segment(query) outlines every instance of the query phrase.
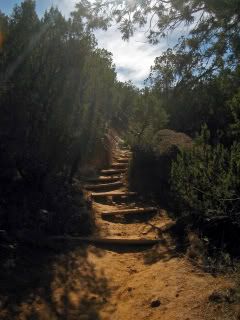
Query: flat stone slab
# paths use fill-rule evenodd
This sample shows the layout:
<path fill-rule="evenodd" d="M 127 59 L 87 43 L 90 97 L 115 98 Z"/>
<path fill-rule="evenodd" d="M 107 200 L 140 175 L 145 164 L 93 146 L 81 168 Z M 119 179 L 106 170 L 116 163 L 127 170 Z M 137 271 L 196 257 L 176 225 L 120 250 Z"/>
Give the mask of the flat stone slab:
<path fill-rule="evenodd" d="M 95 198 L 102 197 L 115 197 L 134 196 L 138 194 L 135 192 L 118 192 L 114 191 L 112 192 L 105 192 L 93 193 L 92 192 L 91 197 Z"/>
<path fill-rule="evenodd" d="M 48 238 L 48 240 L 55 241 L 64 241 L 79 242 L 83 242 L 97 244 L 109 244 L 128 245 L 153 245 L 158 243 L 162 241 L 161 239 L 156 239 L 136 238 L 110 238 L 90 237 L 82 237 L 62 236 L 55 236 L 57 237 L 52 237 Z"/>
<path fill-rule="evenodd" d="M 114 175 L 124 173 L 126 173 L 127 169 L 108 169 L 104 170 L 101 170 L 101 174 L 106 175 Z"/>
<path fill-rule="evenodd" d="M 127 169 L 128 167 L 128 163 L 113 163 L 111 166 L 112 168 L 117 169 Z"/>
<path fill-rule="evenodd" d="M 120 163 L 127 163 L 128 164 L 130 160 L 130 158 L 116 158 L 116 161 Z"/>
<path fill-rule="evenodd" d="M 118 210 L 108 211 L 104 211 L 100 214 L 102 214 L 102 216 L 120 215 L 137 214 L 141 214 L 155 212 L 158 210 L 156 207 L 149 207 L 147 208 L 140 208 L 128 209 Z"/>
<path fill-rule="evenodd" d="M 123 182 L 119 181 L 111 183 L 98 184 L 86 185 L 84 188 L 87 190 L 103 190 L 113 188 L 113 189 L 116 188 L 123 186 Z"/>
<path fill-rule="evenodd" d="M 119 176 L 105 176 L 94 178 L 92 178 L 85 180 L 87 183 L 105 183 L 105 182 L 107 183 L 116 182 L 120 180 L 121 178 L 120 174 Z"/>

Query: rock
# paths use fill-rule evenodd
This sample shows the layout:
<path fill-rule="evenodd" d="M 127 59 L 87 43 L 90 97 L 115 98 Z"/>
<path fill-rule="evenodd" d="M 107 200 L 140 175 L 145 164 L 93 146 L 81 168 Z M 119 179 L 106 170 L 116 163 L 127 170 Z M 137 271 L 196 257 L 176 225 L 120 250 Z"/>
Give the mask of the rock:
<path fill-rule="evenodd" d="M 129 273 L 132 274 L 137 273 L 137 270 L 130 267 L 129 269 Z"/>
<path fill-rule="evenodd" d="M 165 129 L 158 132 L 155 137 L 154 150 L 156 157 L 157 165 L 158 163 L 157 170 L 157 175 L 160 180 L 164 183 L 168 183 L 170 175 L 171 167 L 171 162 L 177 158 L 178 153 L 182 150 L 186 150 L 192 148 L 193 143 L 191 138 L 185 134 L 180 132 L 176 132 L 172 130 Z"/>
<path fill-rule="evenodd" d="M 172 161 L 176 160 L 177 156 L 181 150 L 188 150 L 192 148 L 193 144 L 192 139 L 184 133 L 176 132 L 172 130 L 165 129 L 159 131 L 154 138 L 151 147 L 139 145 L 135 147 L 133 151 L 132 162 L 130 169 L 130 187 L 139 192 L 158 194 L 160 200 L 167 201 L 167 196 L 169 193 L 169 182 L 171 174 L 171 169 Z"/>
<path fill-rule="evenodd" d="M 156 299 L 152 300 L 150 305 L 152 309 L 153 308 L 156 308 L 160 306 L 161 304 L 161 303 L 160 299 Z"/>

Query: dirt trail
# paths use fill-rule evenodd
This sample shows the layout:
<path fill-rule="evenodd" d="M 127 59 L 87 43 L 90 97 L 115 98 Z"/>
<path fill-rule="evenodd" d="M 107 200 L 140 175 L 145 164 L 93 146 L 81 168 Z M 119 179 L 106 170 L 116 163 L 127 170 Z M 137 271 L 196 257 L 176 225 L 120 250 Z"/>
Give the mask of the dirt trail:
<path fill-rule="evenodd" d="M 26 266 L 19 269 L 10 295 L 6 297 L 6 287 L 1 283 L 0 299 L 0 319 L 12 319 L 25 320 L 29 319 L 52 320 L 170 320 L 230 319 L 217 316 L 222 313 L 220 305 L 213 306 L 209 301 L 209 295 L 214 291 L 229 287 L 231 283 L 223 277 L 215 277 L 202 271 L 195 266 L 182 254 L 177 249 L 174 241 L 168 233 L 163 231 L 166 226 L 172 223 L 164 210 L 158 208 L 156 212 L 144 214 L 117 215 L 102 217 L 102 212 L 130 208 L 146 207 L 139 197 L 103 197 L 93 202 L 93 209 L 96 227 L 94 238 L 133 239 L 161 239 L 159 243 L 153 246 L 97 244 L 87 245 L 80 244 L 60 254 L 46 256 L 46 252 L 38 252 L 30 260 L 28 251 L 26 255 L 28 261 Z M 119 150 L 116 156 L 116 162 L 126 163 L 131 156 L 130 152 Z M 126 172 L 119 177 L 123 184 L 118 190 L 125 192 L 127 188 Z M 97 180 L 96 184 L 104 184 L 109 178 L 104 177 Z M 148 207 L 152 207 L 153 203 L 147 203 Z M 106 187 L 110 192 L 114 189 Z M 6 282 L 9 287 L 9 278 Z"/>
<path fill-rule="evenodd" d="M 178 252 L 174 242 L 168 233 L 162 232 L 166 226 L 172 223 L 164 210 L 158 209 L 155 214 L 137 215 L 126 217 L 121 215 L 106 219 L 102 217 L 101 213 L 107 211 L 139 207 L 143 205 L 138 197 L 133 200 L 125 199 L 118 201 L 111 198 L 104 202 L 94 202 L 93 207 L 95 215 L 95 222 L 97 227 L 95 236 L 103 238 L 120 238 L 129 239 L 133 238 L 156 239 L 162 239 L 160 243 L 151 248 L 144 247 L 118 246 L 93 249 L 89 247 L 89 261 L 93 263 L 98 274 L 104 274 L 109 286 L 110 294 L 100 312 L 99 319 L 106 320 L 141 320 L 146 319 L 157 320 L 182 319 L 180 320 L 210 318 L 211 309 L 208 300 L 209 295 L 214 291 L 229 286 L 228 280 L 221 278 L 216 278 L 200 270 L 192 265 L 189 260 Z M 122 157 L 130 158 L 131 154 L 127 151 L 120 151 L 116 158 L 117 163 Z M 125 185 L 118 190 L 127 192 L 127 180 L 125 174 Z"/>

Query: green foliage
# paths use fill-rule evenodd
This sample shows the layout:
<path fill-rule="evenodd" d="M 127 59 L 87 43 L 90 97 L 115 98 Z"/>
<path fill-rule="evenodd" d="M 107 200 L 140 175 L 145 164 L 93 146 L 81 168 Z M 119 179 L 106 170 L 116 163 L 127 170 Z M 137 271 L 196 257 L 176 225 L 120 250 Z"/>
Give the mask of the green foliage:
<path fill-rule="evenodd" d="M 86 161 L 90 157 L 94 147 L 94 141 L 100 140 L 106 131 L 117 109 L 111 107 L 116 103 L 118 107 L 118 113 L 121 107 L 118 103 L 120 94 L 116 79 L 116 74 L 112 63 L 111 54 L 104 50 L 97 49 L 94 37 L 91 33 L 84 31 L 84 27 L 75 16 L 67 22 L 57 9 L 51 8 L 40 20 L 36 14 L 34 1 L 23 1 L 20 6 L 16 6 L 10 19 L 2 18 L 8 25 L 7 35 L 3 50 L 4 60 L 0 67 L 2 76 L 0 102 L 2 107 L 1 114 L 1 134 L 4 136 L 1 143 L 2 147 L 13 150 L 13 158 L 21 172 L 25 175 L 38 175 L 40 179 L 51 172 L 67 174 L 76 158 Z"/>
<path fill-rule="evenodd" d="M 192 150 L 182 152 L 172 166 L 171 181 L 174 192 L 176 196 L 177 202 L 182 214 L 193 216 L 196 224 L 209 222 L 208 223 L 224 220 L 240 226 L 240 218 L 239 214 L 240 204 L 240 199 L 239 195 L 240 189 L 240 147 L 238 143 L 234 143 L 229 150 L 219 143 L 216 147 L 208 144 L 209 132 L 204 129 L 195 146 Z"/>
<path fill-rule="evenodd" d="M 26 208 L 21 211 L 30 211 L 27 220 L 38 214 L 39 207 L 51 207 L 51 211 L 60 209 L 50 205 L 51 193 L 46 191 L 50 181 L 55 181 L 57 186 L 61 180 L 62 188 L 66 189 L 67 181 L 71 181 L 80 166 L 85 164 L 95 153 L 96 147 L 113 124 L 116 115 L 121 115 L 121 111 L 125 108 L 123 96 L 128 85 L 118 83 L 110 52 L 98 48 L 94 35 L 86 29 L 77 12 L 73 13 L 70 19 L 66 20 L 58 9 L 52 8 L 45 12 L 43 17 L 39 18 L 35 9 L 35 1 L 26 0 L 15 7 L 10 17 L 0 14 L 0 30 L 1 34 L 0 49 L 0 176 L 1 187 L 0 191 L 1 197 L 0 206 L 0 213 L 3 204 L 5 215 L 10 210 L 6 203 L 7 194 L 13 192 L 15 181 L 20 179 L 24 190 L 32 189 L 36 190 L 38 206 L 31 208 L 31 199 L 24 198 L 20 202 L 26 203 Z M 60 207 L 64 207 L 64 199 L 57 199 L 55 204 L 59 201 Z M 19 212 L 19 220 L 24 223 Z M 58 187 L 51 183 L 53 189 Z"/>
<path fill-rule="evenodd" d="M 119 82 L 117 86 L 119 88 L 118 89 L 116 93 L 115 112 L 113 119 L 113 122 L 114 126 L 124 133 L 128 130 L 133 110 L 138 100 L 140 94 L 139 89 L 138 89 L 129 81 L 130 82 L 123 83 Z"/>
<path fill-rule="evenodd" d="M 135 102 L 135 106 L 132 107 L 132 111 L 130 116 L 128 133 L 127 140 L 131 146 L 145 146 L 150 146 L 154 141 L 154 137 L 157 132 L 166 125 L 167 121 L 167 115 L 161 105 L 161 101 L 149 90 L 145 89 Z"/>
<path fill-rule="evenodd" d="M 117 23 L 124 39 L 129 39 L 137 29 L 147 25 L 147 30 L 146 32 L 149 42 L 154 44 L 158 43 L 162 37 L 165 37 L 174 30 L 180 27 L 188 26 L 189 31 L 186 39 L 182 38 L 178 43 L 194 56 L 196 64 L 192 66 L 197 68 L 199 73 L 203 74 L 207 70 L 211 72 L 216 69 L 221 69 L 227 65 L 235 65 L 239 57 L 239 24 L 240 0 L 211 0 L 200 1 L 192 0 L 188 1 L 178 0 L 160 0 L 156 2 L 152 0 L 146 1 L 138 0 L 134 1 L 122 0 L 123 1 L 115 0 L 111 1 L 99 0 L 92 2 L 84 0 L 77 6 L 82 10 L 84 18 L 87 18 L 87 25 L 91 28 L 106 28 L 112 23 Z"/>
<path fill-rule="evenodd" d="M 233 122 L 231 126 L 232 135 L 233 135 L 235 139 L 239 139 L 240 133 L 240 87 L 237 92 L 232 98 L 229 102 L 229 104 L 233 117 Z"/>
<path fill-rule="evenodd" d="M 152 69 L 150 77 L 152 89 L 162 102 L 162 106 L 169 116 L 169 127 L 175 130 L 182 131 L 192 136 L 201 131 L 201 126 L 206 123 L 211 133 L 211 142 L 215 144 L 219 142 L 229 144 L 232 139 L 230 132 L 232 130 L 230 126 L 233 121 L 233 114 L 229 102 L 237 93 L 239 86 L 239 69 L 234 70 L 226 69 L 219 74 L 214 74 L 205 78 L 200 79 L 192 72 L 191 65 L 191 59 L 189 62 L 182 60 L 181 55 L 175 54 L 170 50 L 168 54 L 156 59 L 155 65 Z"/>
<path fill-rule="evenodd" d="M 207 122 L 211 135 L 212 143 L 220 143 L 229 144 L 232 137 L 229 127 L 232 121 L 232 114 L 229 107 L 229 102 L 236 93 L 239 86 L 239 72 L 237 68 L 240 53 L 239 40 L 239 13 L 240 4 L 239 0 L 185 1 L 181 0 L 137 1 L 118 0 L 110 1 L 100 0 L 92 2 L 84 0 L 80 2 L 78 13 L 81 17 L 85 17 L 86 26 L 92 28 L 107 27 L 112 23 L 117 22 L 124 39 L 131 37 L 137 29 L 147 25 L 146 35 L 151 43 L 159 43 L 160 39 L 179 27 L 188 26 L 188 31 L 184 31 L 185 35 L 180 37 L 173 48 L 170 48 L 155 60 L 149 79 L 154 95 L 160 102 L 161 106 L 169 116 L 169 127 L 174 130 L 184 132 L 192 136 L 199 132 L 203 124 Z M 102 24 L 95 23 L 99 20 Z M 86 11 L 81 11 L 83 7 Z"/>

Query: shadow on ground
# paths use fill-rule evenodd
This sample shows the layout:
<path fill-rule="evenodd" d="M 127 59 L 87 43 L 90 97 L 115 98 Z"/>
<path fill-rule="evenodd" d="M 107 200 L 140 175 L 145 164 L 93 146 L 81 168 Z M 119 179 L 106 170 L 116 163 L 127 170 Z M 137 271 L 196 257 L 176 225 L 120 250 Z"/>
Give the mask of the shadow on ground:
<path fill-rule="evenodd" d="M 110 294 L 106 278 L 101 274 L 97 274 L 93 264 L 88 261 L 88 255 L 86 247 L 69 247 L 61 248 L 61 252 L 46 250 L 46 248 L 39 249 L 35 249 L 28 247 L 19 247 L 14 258 L 14 264 L 8 261 L 9 265 L 1 264 L 0 277 L 0 319 L 9 320 L 62 320 L 95 320 L 100 319 L 99 313 L 102 307 L 106 302 Z"/>
<path fill-rule="evenodd" d="M 103 216 L 102 219 L 110 222 L 123 224 L 142 223 L 147 221 L 152 218 L 157 214 L 153 212 L 154 213 L 132 213 L 128 215 L 123 216 L 119 215 L 107 216 Z"/>
<path fill-rule="evenodd" d="M 168 247 L 167 245 L 163 243 L 164 244 L 158 244 L 154 246 L 150 249 L 145 252 L 143 258 L 144 258 L 144 262 L 146 265 L 150 265 L 155 263 L 159 261 L 163 261 L 166 262 L 174 258 L 179 257 L 179 253 L 175 250 L 175 248 Z"/>
<path fill-rule="evenodd" d="M 162 229 L 151 224 L 149 224 L 152 228 L 156 229 L 158 237 L 162 239 L 161 243 L 154 246 L 145 252 L 143 258 L 145 264 L 149 265 L 155 263 L 159 261 L 168 261 L 174 258 L 179 257 L 186 253 L 187 246 L 185 236 L 181 229 L 180 230 L 176 224 L 170 224 L 170 227 L 163 231 Z"/>
<path fill-rule="evenodd" d="M 148 245 L 144 244 L 138 245 L 120 244 L 95 244 L 95 245 L 97 248 L 102 250 L 105 251 L 105 250 L 117 253 L 139 253 L 144 252 L 149 249 L 152 245 Z"/>

